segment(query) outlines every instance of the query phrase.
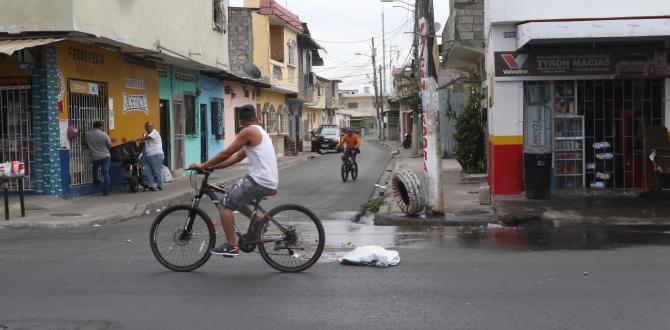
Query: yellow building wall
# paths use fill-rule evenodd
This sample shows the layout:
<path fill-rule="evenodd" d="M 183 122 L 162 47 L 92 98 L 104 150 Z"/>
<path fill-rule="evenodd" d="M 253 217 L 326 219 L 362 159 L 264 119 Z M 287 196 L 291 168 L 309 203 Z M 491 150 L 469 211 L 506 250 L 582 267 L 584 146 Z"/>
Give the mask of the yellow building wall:
<path fill-rule="evenodd" d="M 123 60 L 120 54 L 87 45 L 70 42 L 63 42 L 56 45 L 56 53 L 57 67 L 65 80 L 63 84 L 65 91 L 62 102 L 62 110 L 59 114 L 59 119 L 67 119 L 69 102 L 68 80 L 76 80 L 107 83 L 107 111 L 113 111 L 114 123 L 114 128 L 108 131 L 114 145 L 138 138 L 144 133 L 144 122 L 152 121 L 156 129 L 160 131 L 159 108 L 159 83 L 157 70 L 129 63 Z M 146 95 L 147 103 L 147 112 L 139 110 L 132 110 L 124 113 L 124 94 L 129 95 Z M 143 81 L 144 89 L 126 87 L 126 79 L 130 79 Z M 89 54 L 96 54 L 105 55 L 103 64 L 98 60 L 91 60 Z M 79 56 L 75 55 L 77 50 L 85 51 L 89 58 L 83 59 Z M 110 110 L 110 100 L 113 106 Z"/>
<path fill-rule="evenodd" d="M 261 95 L 256 98 L 256 103 L 260 105 L 261 109 L 257 109 L 260 118 L 260 113 L 263 109 L 266 103 L 272 104 L 276 111 L 280 111 L 282 106 L 285 104 L 285 95 L 280 93 L 269 91 L 271 90 L 262 90 Z"/>
<path fill-rule="evenodd" d="M 19 70 L 19 65 L 16 53 L 9 57 L 4 60 L 0 61 L 0 76 L 5 77 L 26 77 L 32 74 L 30 70 Z"/>
<path fill-rule="evenodd" d="M 284 63 L 286 66 L 282 68 L 283 78 L 280 83 L 282 87 L 288 89 L 297 91 L 299 87 L 298 84 L 298 76 L 299 54 L 297 45 L 298 41 L 297 38 L 297 34 L 294 30 L 284 27 Z M 289 50 L 288 43 L 293 42 L 297 43 L 296 44 L 295 53 L 295 66 L 288 66 L 289 58 Z M 291 67 L 294 69 L 292 81 L 289 81 L 289 75 L 288 68 Z"/>
<path fill-rule="evenodd" d="M 260 69 L 262 77 L 271 77 L 270 56 L 270 46 L 269 23 L 269 17 L 256 13 L 252 13 L 253 52 L 253 61 Z"/>

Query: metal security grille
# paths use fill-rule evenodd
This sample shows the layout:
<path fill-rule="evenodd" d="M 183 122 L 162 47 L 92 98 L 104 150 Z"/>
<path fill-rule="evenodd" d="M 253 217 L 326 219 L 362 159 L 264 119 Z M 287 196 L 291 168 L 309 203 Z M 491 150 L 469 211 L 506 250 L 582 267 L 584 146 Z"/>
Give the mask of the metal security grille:
<path fill-rule="evenodd" d="M 97 94 L 89 94 L 69 92 L 69 125 L 75 126 L 78 130 L 78 136 L 71 140 L 70 157 L 70 186 L 84 185 L 93 183 L 93 175 L 91 162 L 89 154 L 85 144 L 85 134 L 93 129 L 93 122 L 98 121 L 103 122 L 103 128 L 106 132 L 107 124 L 107 103 L 106 105 L 107 85 L 104 83 L 97 83 Z"/>
<path fill-rule="evenodd" d="M 173 151 L 174 159 L 175 163 L 173 167 L 175 169 L 183 169 L 185 165 L 184 132 L 184 119 L 183 102 L 173 101 L 173 106 L 172 108 L 173 112 L 172 116 L 173 138 L 174 143 L 173 147 Z"/>
<path fill-rule="evenodd" d="M 583 111 L 585 126 L 585 182 L 587 187 L 596 182 L 602 182 L 600 188 L 617 189 L 644 188 L 647 168 L 643 141 L 645 128 L 664 125 L 664 84 L 663 80 L 602 80 L 576 81 L 578 111 Z M 604 147 L 600 143 L 607 143 Z"/>
<path fill-rule="evenodd" d="M 26 173 L 23 184 L 25 190 L 34 190 L 34 175 L 32 169 L 35 162 L 35 153 L 33 139 L 31 92 L 28 86 L 11 86 L 9 87 L 0 87 L 0 162 L 12 161 L 11 160 L 24 162 Z M 19 189 L 17 183 L 11 180 L 9 188 L 13 190 Z"/>

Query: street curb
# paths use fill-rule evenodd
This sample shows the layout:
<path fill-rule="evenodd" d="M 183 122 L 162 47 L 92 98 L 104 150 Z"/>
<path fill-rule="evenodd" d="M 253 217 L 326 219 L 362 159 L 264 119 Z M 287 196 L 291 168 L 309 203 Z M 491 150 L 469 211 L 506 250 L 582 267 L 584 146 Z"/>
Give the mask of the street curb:
<path fill-rule="evenodd" d="M 399 212 L 380 212 L 376 214 L 374 221 L 375 225 L 386 226 L 462 226 L 484 226 L 490 223 L 498 223 L 493 216 L 465 216 L 454 214 L 449 214 L 439 217 L 419 215 L 420 216 L 409 216 Z"/>
<path fill-rule="evenodd" d="M 378 179 L 376 183 L 377 185 L 370 196 L 369 195 L 368 201 L 374 197 L 380 196 L 380 188 L 377 186 L 382 186 L 386 184 L 393 172 L 397 158 L 398 153 L 393 153 L 386 165 L 383 172 Z M 359 213 L 355 218 L 356 223 L 364 216 L 369 213 L 374 215 L 372 219 L 376 218 L 376 212 L 371 212 L 367 211 L 363 205 Z M 377 141 L 375 142 L 392 153 L 393 147 L 385 143 L 381 143 Z M 384 192 L 385 203 L 380 207 L 380 209 L 389 204 L 386 200 L 387 196 Z M 376 223 L 372 222 L 376 225 Z"/>
<path fill-rule="evenodd" d="M 128 212 L 123 212 L 116 214 L 78 220 L 74 220 L 59 222 L 16 222 L 4 223 L 0 222 L 0 230 L 9 229 L 68 229 L 99 224 L 110 224 L 128 221 L 141 216 L 151 214 L 154 210 L 158 210 L 176 204 L 185 203 L 193 197 L 193 190 L 187 190 L 187 191 L 175 193 L 150 202 L 137 204 Z M 308 156 L 290 160 L 277 167 L 280 170 L 300 164 L 316 157 L 313 155 L 308 155 Z M 228 185 L 245 176 L 246 174 L 230 177 L 216 183 L 217 184 Z"/>

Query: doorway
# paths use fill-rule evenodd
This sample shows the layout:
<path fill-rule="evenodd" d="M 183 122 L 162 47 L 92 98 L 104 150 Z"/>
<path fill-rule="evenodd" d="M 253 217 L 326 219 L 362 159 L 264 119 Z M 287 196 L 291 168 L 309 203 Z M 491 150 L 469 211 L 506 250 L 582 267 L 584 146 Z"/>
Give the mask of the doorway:
<path fill-rule="evenodd" d="M 184 119 L 183 102 L 177 101 L 173 101 L 172 110 L 172 123 L 173 131 L 174 143 L 172 147 L 172 152 L 174 159 L 173 170 L 178 170 L 184 168 L 185 157 L 184 140 Z"/>
<path fill-rule="evenodd" d="M 78 131 L 76 138 L 71 140 L 70 157 L 70 186 L 76 186 L 85 185 L 93 183 L 93 173 L 89 153 L 85 145 L 84 137 L 87 132 L 92 131 L 94 122 L 99 121 L 103 123 L 103 130 L 107 132 L 107 83 L 87 82 L 69 80 L 69 108 L 68 115 L 69 125 L 76 127 Z"/>
<path fill-rule="evenodd" d="M 170 167 L 171 152 L 170 137 L 170 124 L 169 117 L 170 119 L 169 104 L 169 100 L 162 99 L 159 101 L 160 119 L 160 134 L 162 142 L 162 146 L 164 154 L 164 165 Z"/>
<path fill-rule="evenodd" d="M 208 160 L 208 142 L 207 117 L 207 104 L 200 104 L 200 130 L 201 152 L 201 162 L 203 163 Z"/>

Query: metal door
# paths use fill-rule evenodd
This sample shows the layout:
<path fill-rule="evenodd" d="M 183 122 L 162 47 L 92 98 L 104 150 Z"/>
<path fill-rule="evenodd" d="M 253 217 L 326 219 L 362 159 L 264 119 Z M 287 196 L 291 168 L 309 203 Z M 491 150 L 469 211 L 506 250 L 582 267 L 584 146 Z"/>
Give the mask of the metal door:
<path fill-rule="evenodd" d="M 31 91 L 29 86 L 6 86 L 0 88 L 0 162 L 12 161 L 11 160 L 24 162 L 26 173 L 23 184 L 26 190 L 34 190 L 34 175 L 32 170 L 35 160 L 33 137 L 32 112 L 31 101 Z M 15 181 L 11 181 L 9 188 L 16 191 L 19 187 Z"/>
<path fill-rule="evenodd" d="M 184 135 L 184 118 L 183 103 L 179 101 L 173 101 L 172 114 L 172 125 L 174 132 L 174 143 L 173 147 L 174 163 L 173 170 L 183 169 L 185 160 Z"/>
<path fill-rule="evenodd" d="M 170 119 L 169 106 L 169 100 L 160 99 L 159 103 L 160 109 L 160 132 L 162 143 L 163 151 L 165 156 L 164 159 L 164 166 L 170 166 L 171 153 L 170 142 L 170 124 L 169 117 Z"/>
<path fill-rule="evenodd" d="M 89 89 L 88 93 L 73 92 L 71 88 L 69 95 L 69 114 L 68 112 L 69 125 L 76 127 L 78 131 L 77 137 L 71 140 L 70 157 L 70 185 L 75 186 L 84 185 L 93 183 L 93 179 L 92 164 L 89 153 L 86 147 L 84 138 L 86 133 L 93 130 L 93 123 L 100 120 L 103 124 L 103 131 L 107 131 L 107 83 L 89 83 L 96 87 Z"/>
<path fill-rule="evenodd" d="M 208 144 L 207 121 L 207 104 L 200 104 L 200 128 L 201 150 L 201 162 L 205 163 L 208 159 Z M 216 111 L 213 108 L 212 111 Z"/>

